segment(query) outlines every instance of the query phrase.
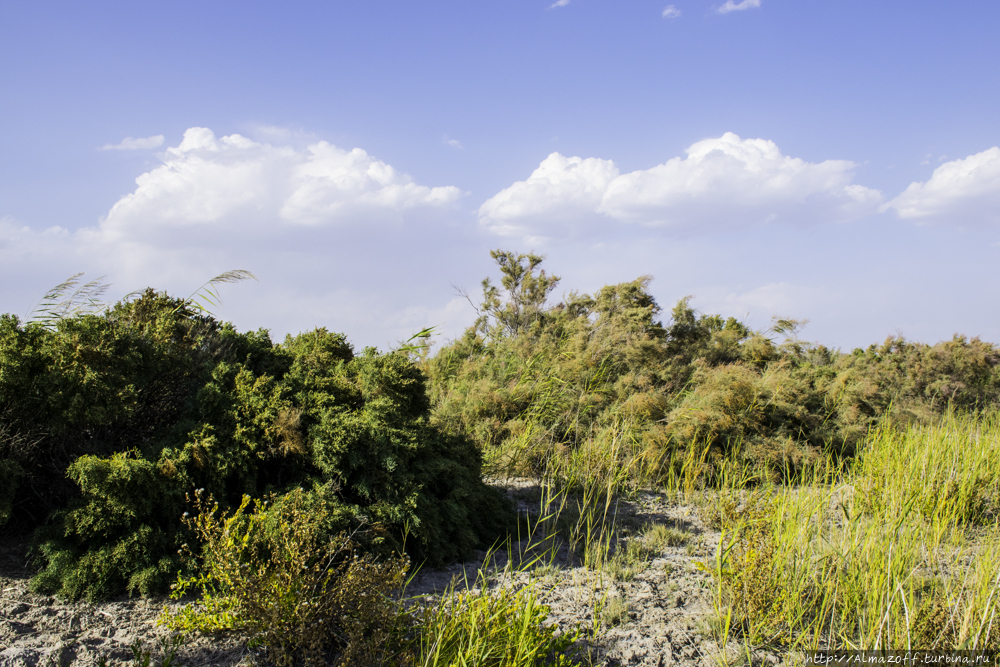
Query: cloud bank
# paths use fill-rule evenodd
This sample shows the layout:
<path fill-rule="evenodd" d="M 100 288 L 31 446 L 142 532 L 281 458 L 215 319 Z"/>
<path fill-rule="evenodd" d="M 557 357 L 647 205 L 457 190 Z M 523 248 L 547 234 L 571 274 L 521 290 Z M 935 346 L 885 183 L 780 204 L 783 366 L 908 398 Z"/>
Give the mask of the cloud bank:
<path fill-rule="evenodd" d="M 1000 223 L 1000 147 L 994 147 L 987 150 L 964 158 L 947 162 L 936 168 L 928 181 L 911 183 L 904 192 L 884 205 L 883 210 L 894 210 L 900 218 L 920 223 L 935 222 L 948 222 L 962 226 L 976 226 Z"/>
<path fill-rule="evenodd" d="M 100 225 L 101 233 L 117 238 L 143 237 L 158 231 L 191 231 L 202 228 L 263 234 L 291 227 L 321 227 L 399 220 L 404 212 L 446 207 L 461 197 L 461 191 L 454 186 L 430 187 L 414 183 L 411 178 L 360 149 L 345 150 L 321 140 L 302 149 L 259 143 L 237 134 L 217 138 L 209 128 L 189 128 L 178 146 L 166 149 L 162 165 L 136 178 L 137 190 L 116 202 Z"/>
<path fill-rule="evenodd" d="M 534 234 L 540 235 L 569 229 L 579 231 L 600 222 L 613 221 L 668 229 L 681 233 L 744 227 L 770 222 L 804 225 L 851 220 L 876 211 L 882 198 L 878 191 L 852 183 L 855 163 L 839 159 L 813 163 L 782 154 L 775 143 L 762 139 L 742 139 L 731 132 L 720 137 L 699 141 L 688 148 L 686 158 L 676 157 L 652 168 L 621 174 L 613 161 L 594 158 L 566 157 L 558 153 L 550 154 L 526 180 L 517 182 L 486 201 L 479 209 L 480 223 L 489 230 L 500 235 Z"/>
<path fill-rule="evenodd" d="M 105 216 L 82 228 L 39 228 L 0 213 L 0 277 L 9 311 L 26 314 L 46 289 L 80 270 L 113 283 L 112 299 L 148 285 L 185 297 L 214 275 L 230 269 L 251 269 L 261 282 L 225 287 L 220 318 L 232 320 L 242 329 L 269 327 L 277 337 L 318 326 L 345 332 L 356 343 L 382 346 L 406 338 L 426 326 L 439 325 L 447 338 L 457 335 L 475 318 L 470 305 L 453 297 L 451 285 L 474 286 L 490 268 L 487 252 L 502 234 L 505 248 L 548 252 L 552 270 L 566 276 L 565 286 L 588 290 L 649 272 L 660 277 L 658 297 L 665 307 L 684 294 L 696 294 L 699 309 L 753 317 L 754 326 L 765 326 L 771 314 L 812 318 L 820 327 L 853 342 L 858 321 L 885 333 L 912 320 L 925 328 L 905 331 L 925 338 L 942 334 L 912 314 L 934 301 L 953 308 L 948 325 L 988 335 L 971 315 L 980 291 L 957 296 L 926 265 L 944 251 L 972 255 L 969 284 L 993 286 L 989 240 L 970 249 L 949 229 L 930 226 L 899 235 L 912 222 L 940 221 L 983 226 L 988 237 L 1000 206 L 1000 147 L 940 165 L 923 183 L 915 183 L 883 206 L 880 192 L 854 183 L 855 164 L 841 159 L 813 162 L 783 154 L 774 142 L 728 134 L 695 143 L 683 154 L 646 169 L 624 172 L 611 159 L 550 154 L 527 176 L 481 203 L 476 221 L 455 206 L 463 193 L 456 187 L 427 185 L 361 149 L 343 149 L 309 135 L 272 129 L 251 138 L 235 134 L 220 137 L 207 128 L 189 128 L 181 141 L 159 153 L 157 164 L 137 177 L 135 188 L 112 205 Z M 823 223 L 857 220 L 881 210 L 893 210 L 903 222 L 881 217 L 850 228 Z M 888 265 L 882 251 L 891 244 L 901 259 Z M 837 292 L 826 291 L 830 275 L 837 275 Z M 843 265 L 856 267 L 856 275 L 844 276 Z M 546 247 L 532 239 L 555 240 Z"/>

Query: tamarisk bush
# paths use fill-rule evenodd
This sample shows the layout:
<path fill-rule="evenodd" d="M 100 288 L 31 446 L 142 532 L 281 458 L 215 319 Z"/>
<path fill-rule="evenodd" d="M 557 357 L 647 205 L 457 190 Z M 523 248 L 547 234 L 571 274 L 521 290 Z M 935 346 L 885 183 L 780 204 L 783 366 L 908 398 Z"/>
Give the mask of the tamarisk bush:
<path fill-rule="evenodd" d="M 768 329 L 756 332 L 734 318 L 695 312 L 688 297 L 679 300 L 666 318 L 649 290 L 650 276 L 602 288 L 592 295 L 570 292 L 551 302 L 560 278 L 545 273 L 540 255 L 492 251 L 501 276 L 499 285 L 486 279 L 475 325 L 422 363 L 430 379 L 434 422 L 450 433 L 466 435 L 476 441 L 493 473 L 541 474 L 554 459 L 568 460 L 572 453 L 596 448 L 605 452 L 622 437 L 645 455 L 640 484 L 676 477 L 689 461 L 700 463 L 706 484 L 717 478 L 720 461 L 734 458 L 754 469 L 756 478 L 798 478 L 830 455 L 839 461 L 854 457 L 869 430 L 885 419 L 897 425 L 932 422 L 949 409 L 974 412 L 1000 404 L 1000 349 L 983 341 L 959 336 L 932 346 L 891 336 L 884 343 L 846 353 L 797 338 L 802 322 L 776 318 Z"/>

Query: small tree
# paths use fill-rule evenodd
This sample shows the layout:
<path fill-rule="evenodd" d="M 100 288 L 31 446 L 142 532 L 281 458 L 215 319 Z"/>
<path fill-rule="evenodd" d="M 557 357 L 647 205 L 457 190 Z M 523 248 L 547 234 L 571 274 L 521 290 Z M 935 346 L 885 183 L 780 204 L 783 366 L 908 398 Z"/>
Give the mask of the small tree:
<path fill-rule="evenodd" d="M 561 279 L 556 276 L 549 276 L 543 269 L 535 271 L 545 257 L 533 253 L 517 254 L 499 249 L 491 251 L 491 257 L 496 261 L 502 272 L 501 284 L 505 294 L 487 278 L 482 281 L 483 303 L 476 309 L 479 317 L 474 328 L 484 335 L 514 336 L 527 331 L 543 317 L 545 301 Z"/>

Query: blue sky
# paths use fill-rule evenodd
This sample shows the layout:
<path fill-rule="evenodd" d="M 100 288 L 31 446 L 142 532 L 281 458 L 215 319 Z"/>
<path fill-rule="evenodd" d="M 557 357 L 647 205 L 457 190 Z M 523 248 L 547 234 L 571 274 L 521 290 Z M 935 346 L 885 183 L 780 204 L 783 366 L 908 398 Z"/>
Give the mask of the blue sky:
<path fill-rule="evenodd" d="M 475 291 L 492 269 L 489 248 L 540 252 L 565 289 L 587 291 L 647 274 L 664 310 L 686 294 L 698 310 L 736 316 L 761 329 L 776 315 L 810 320 L 801 336 L 848 350 L 896 334 L 931 343 L 961 333 L 1000 342 L 1000 242 L 1000 6 L 995 2 L 842 2 L 601 0 L 413 3 L 377 2 L 110 3 L 5 2 L 0 8 L 0 309 L 25 316 L 45 290 L 78 271 L 110 281 L 112 299 L 149 284 L 185 297 L 211 276 L 233 267 L 252 270 L 260 281 L 225 287 L 219 315 L 243 329 L 268 327 L 276 338 L 318 325 L 345 332 L 358 345 L 388 345 L 430 324 L 454 337 L 475 317 L 453 286 Z"/>

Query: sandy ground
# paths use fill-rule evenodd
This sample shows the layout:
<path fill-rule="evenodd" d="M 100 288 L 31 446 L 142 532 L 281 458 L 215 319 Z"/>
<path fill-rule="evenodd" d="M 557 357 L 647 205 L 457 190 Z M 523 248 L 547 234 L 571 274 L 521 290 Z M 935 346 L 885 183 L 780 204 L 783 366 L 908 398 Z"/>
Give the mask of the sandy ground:
<path fill-rule="evenodd" d="M 630 577 L 616 578 L 609 573 L 587 569 L 563 547 L 552 560 L 547 553 L 531 565 L 538 554 L 526 540 L 492 558 L 493 570 L 504 571 L 510 556 L 515 586 L 533 583 L 542 601 L 552 609 L 548 620 L 567 630 L 579 626 L 585 630 L 582 646 L 589 650 L 594 665 L 717 665 L 717 651 L 708 622 L 712 612 L 710 577 L 694 564 L 713 558 L 720 534 L 705 527 L 694 507 L 676 505 L 651 492 L 620 504 L 612 520 L 625 534 L 618 546 L 623 549 L 629 538 L 639 540 L 643 528 L 651 524 L 665 525 L 686 535 L 686 544 L 664 547 L 648 555 L 638 572 Z M 419 574 L 409 588 L 409 594 L 431 594 L 443 590 L 453 580 L 460 589 L 467 582 L 474 585 L 484 554 L 479 561 Z M 518 502 L 521 513 L 537 511 L 539 491 L 526 482 L 509 489 Z"/>
<path fill-rule="evenodd" d="M 164 598 L 135 598 L 121 597 L 98 604 L 62 601 L 57 598 L 33 594 L 27 589 L 31 572 L 25 558 L 27 540 L 7 541 L 0 545 L 0 667 L 42 667 L 70 665 L 127 664 L 136 664 L 133 647 L 151 655 L 153 665 L 160 663 L 170 632 L 154 623 L 166 604 L 179 604 Z M 178 664 L 190 666 L 250 664 L 250 654 L 240 638 L 193 637 L 177 651 Z"/>
<path fill-rule="evenodd" d="M 565 546 L 552 557 L 530 564 L 535 555 L 527 539 L 489 559 L 494 571 L 509 574 L 490 577 L 487 585 L 533 585 L 544 603 L 551 607 L 550 620 L 565 630 L 581 627 L 584 637 L 577 645 L 589 654 L 592 665 L 618 666 L 717 665 L 721 653 L 713 641 L 709 622 L 712 613 L 711 580 L 695 563 L 712 559 L 720 536 L 704 524 L 694 507 L 675 504 L 659 494 L 647 493 L 620 505 L 614 522 L 622 531 L 622 548 L 629 539 L 640 540 L 643 527 L 661 523 L 684 535 L 682 545 L 666 546 L 648 554 L 636 571 L 616 579 L 608 573 L 585 569 Z M 165 606 L 181 604 L 162 598 L 144 599 L 123 597 L 95 605 L 82 602 L 71 603 L 29 593 L 24 541 L 8 540 L 0 546 L 0 667 L 64 665 L 134 664 L 135 651 L 148 652 L 152 665 L 159 665 L 169 649 L 170 633 L 154 623 Z M 189 637 L 177 650 L 175 666 L 252 665 L 257 658 L 240 637 Z M 457 587 L 474 586 L 487 554 L 482 551 L 475 560 L 441 570 L 420 571 L 406 590 L 406 596 L 435 595 L 453 584 Z M 508 482 L 506 489 L 524 514 L 537 510 L 540 491 L 529 482 Z M 753 655 L 753 664 L 777 663 L 777 656 Z"/>

